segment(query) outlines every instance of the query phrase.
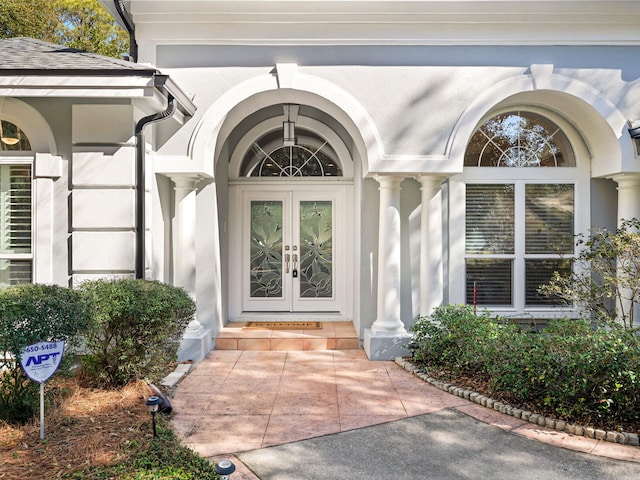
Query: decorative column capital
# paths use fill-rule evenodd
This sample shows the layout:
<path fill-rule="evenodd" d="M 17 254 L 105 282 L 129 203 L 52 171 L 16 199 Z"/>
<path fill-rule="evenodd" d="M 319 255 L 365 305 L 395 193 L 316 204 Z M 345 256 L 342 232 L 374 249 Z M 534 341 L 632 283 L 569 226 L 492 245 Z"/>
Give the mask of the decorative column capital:
<path fill-rule="evenodd" d="M 421 190 L 428 189 L 440 189 L 443 181 L 447 178 L 447 176 L 438 174 L 437 175 L 429 174 L 423 174 L 421 175 L 417 175 L 414 177 L 421 185 Z"/>
<path fill-rule="evenodd" d="M 378 174 L 373 177 L 379 184 L 379 189 L 400 189 L 400 184 L 405 178 L 404 176 L 392 175 Z"/>
<path fill-rule="evenodd" d="M 168 176 L 174 182 L 174 189 L 187 189 L 194 190 L 202 178 L 201 176 L 190 174 L 172 174 Z"/>
<path fill-rule="evenodd" d="M 618 184 L 618 189 L 625 188 L 640 188 L 640 174 L 636 173 L 625 173 L 608 177 L 614 181 Z"/>

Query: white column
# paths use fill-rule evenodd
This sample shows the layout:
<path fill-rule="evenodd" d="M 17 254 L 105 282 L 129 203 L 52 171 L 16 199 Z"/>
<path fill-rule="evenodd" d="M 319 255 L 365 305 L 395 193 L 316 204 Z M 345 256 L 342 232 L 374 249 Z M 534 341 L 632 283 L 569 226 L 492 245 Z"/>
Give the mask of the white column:
<path fill-rule="evenodd" d="M 612 178 L 618 185 L 618 226 L 623 219 L 640 218 L 640 175 L 627 174 L 629 175 L 619 175 Z"/>
<path fill-rule="evenodd" d="M 196 279 L 196 185 L 199 179 L 187 176 L 173 176 L 174 188 L 174 217 L 172 225 L 172 236 L 173 244 L 172 248 L 173 284 L 185 289 L 195 301 L 196 297 L 195 283 Z M 203 330 L 202 326 L 195 318 L 187 328 L 187 334 L 195 334 Z"/>
<path fill-rule="evenodd" d="M 618 185 L 618 217 L 617 222 L 619 227 L 623 220 L 629 220 L 633 218 L 640 219 L 640 175 L 634 174 L 623 174 L 612 177 Z M 640 305 L 636 305 L 634 309 L 634 326 L 640 326 Z M 629 311 L 630 306 L 627 301 L 627 304 L 621 306 L 625 311 Z"/>
<path fill-rule="evenodd" d="M 441 178 L 429 175 L 422 175 L 418 177 L 421 186 L 421 217 L 420 272 L 420 316 L 426 316 L 431 314 L 433 309 L 441 305 L 443 297 L 442 234 L 442 219 Z"/>
<path fill-rule="evenodd" d="M 380 186 L 378 257 L 377 308 L 377 317 L 371 328 L 373 334 L 404 334 L 406 331 L 400 315 L 401 257 L 400 183 L 404 178 L 391 176 L 375 176 Z"/>
<path fill-rule="evenodd" d="M 61 177 L 61 157 L 48 154 L 37 153 L 35 157 L 34 174 L 35 207 L 34 214 L 36 225 L 34 233 L 35 250 L 37 254 L 34 260 L 34 282 L 47 284 L 55 282 L 54 273 L 54 220 L 55 216 L 54 189 L 54 182 Z"/>

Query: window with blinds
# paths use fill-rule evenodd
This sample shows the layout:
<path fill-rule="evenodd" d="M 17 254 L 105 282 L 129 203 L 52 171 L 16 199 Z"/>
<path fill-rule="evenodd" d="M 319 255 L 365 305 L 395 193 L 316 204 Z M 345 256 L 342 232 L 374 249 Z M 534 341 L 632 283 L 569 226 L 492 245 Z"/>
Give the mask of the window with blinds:
<path fill-rule="evenodd" d="M 466 252 L 478 254 L 514 254 L 514 185 L 506 184 L 481 184 L 475 185 L 469 184 L 466 190 Z"/>
<path fill-rule="evenodd" d="M 506 184 L 466 184 L 465 242 L 466 288 L 466 303 L 488 306 L 513 307 L 520 304 L 527 307 L 564 305 L 559 300 L 538 294 L 539 287 L 549 281 L 555 272 L 566 273 L 572 268 L 571 259 L 574 248 L 574 214 L 575 205 L 573 184 L 533 183 L 517 181 Z M 518 280 L 524 283 L 523 288 L 514 284 Z"/>
<path fill-rule="evenodd" d="M 33 262 L 32 249 L 32 172 L 31 165 L 0 165 L 0 286 L 8 286 L 32 281 L 32 266 Z"/>
<path fill-rule="evenodd" d="M 574 236 L 574 186 L 570 184 L 526 184 L 525 189 L 525 201 L 526 205 L 525 212 L 526 221 L 525 226 L 525 241 L 527 254 L 548 254 L 554 251 L 565 254 L 573 252 Z"/>

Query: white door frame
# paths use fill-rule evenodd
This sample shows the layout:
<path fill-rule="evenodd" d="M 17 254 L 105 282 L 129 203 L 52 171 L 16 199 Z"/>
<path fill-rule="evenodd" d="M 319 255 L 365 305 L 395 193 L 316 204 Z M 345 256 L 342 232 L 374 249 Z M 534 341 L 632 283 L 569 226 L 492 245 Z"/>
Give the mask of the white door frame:
<path fill-rule="evenodd" d="M 273 316 L 297 314 L 352 318 L 353 304 L 353 270 L 354 266 L 353 217 L 353 186 L 351 181 L 300 181 L 291 180 L 287 181 L 242 181 L 230 182 L 229 195 L 230 200 L 229 225 L 229 315 L 232 320 L 243 316 L 268 315 Z M 286 291 L 282 302 L 266 300 L 263 308 L 257 303 L 247 309 L 248 284 L 244 278 L 248 268 L 247 224 L 248 206 L 252 199 L 279 199 L 293 191 L 292 197 L 296 201 L 314 199 L 324 199 L 333 201 L 334 244 L 333 242 L 334 264 L 334 273 L 333 298 L 326 302 L 302 299 L 293 300 L 298 294 L 294 291 Z M 297 210 L 296 204 L 290 206 Z"/>

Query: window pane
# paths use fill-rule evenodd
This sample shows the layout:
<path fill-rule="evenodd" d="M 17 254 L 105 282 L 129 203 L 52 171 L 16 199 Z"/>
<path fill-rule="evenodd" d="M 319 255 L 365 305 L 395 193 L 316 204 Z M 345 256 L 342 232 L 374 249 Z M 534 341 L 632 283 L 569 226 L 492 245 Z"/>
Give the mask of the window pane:
<path fill-rule="evenodd" d="M 538 290 L 541 286 L 548 283 L 556 271 L 565 276 L 569 274 L 571 270 L 571 260 L 562 259 L 560 260 L 525 260 L 526 294 L 525 300 L 526 306 L 549 306 L 553 305 L 560 306 L 567 306 L 565 301 L 556 297 L 548 297 L 539 293 Z"/>
<path fill-rule="evenodd" d="M 466 148 L 464 165 L 475 167 L 562 167 L 575 166 L 574 154 L 567 137 L 558 126 L 543 116 L 529 112 L 510 112 L 498 115 L 485 122 L 474 134 Z"/>
<path fill-rule="evenodd" d="M 332 252 L 333 230 L 333 205 L 331 201 L 300 201 L 300 298 L 331 298 L 333 291 L 333 259 Z"/>
<path fill-rule="evenodd" d="M 506 259 L 467 259 L 466 264 L 466 304 L 474 304 L 474 283 L 475 285 L 475 300 L 477 305 L 490 306 L 512 306 L 512 269 L 513 261 Z"/>
<path fill-rule="evenodd" d="M 525 201 L 526 205 L 525 218 L 525 250 L 527 254 L 560 253 L 572 253 L 574 242 L 574 186 L 565 184 L 526 184 L 525 189 Z"/>
<path fill-rule="evenodd" d="M 283 296 L 282 283 L 282 270 L 283 260 L 282 256 L 283 244 L 283 201 L 251 201 L 250 254 L 250 297 L 279 298 Z"/>
<path fill-rule="evenodd" d="M 477 254 L 514 254 L 514 184 L 467 184 L 466 189 L 466 219 L 465 232 L 466 252 Z"/>
<path fill-rule="evenodd" d="M 24 132 L 16 125 L 5 120 L 0 120 L 0 151 L 30 151 L 31 149 L 30 143 Z"/>
<path fill-rule="evenodd" d="M 2 259 L 0 262 L 0 288 L 5 288 L 14 285 L 25 283 L 30 283 L 32 280 L 32 260 L 16 260 Z"/>
<path fill-rule="evenodd" d="M 27 165 L 1 165 L 0 170 L 0 252 L 5 254 L 10 253 L 31 253 L 31 225 L 32 221 L 31 214 L 31 167 Z"/>

